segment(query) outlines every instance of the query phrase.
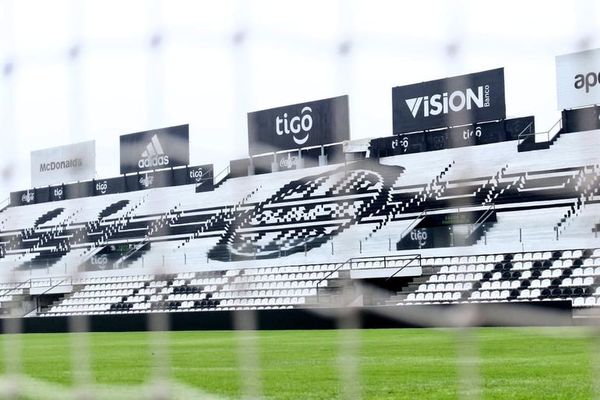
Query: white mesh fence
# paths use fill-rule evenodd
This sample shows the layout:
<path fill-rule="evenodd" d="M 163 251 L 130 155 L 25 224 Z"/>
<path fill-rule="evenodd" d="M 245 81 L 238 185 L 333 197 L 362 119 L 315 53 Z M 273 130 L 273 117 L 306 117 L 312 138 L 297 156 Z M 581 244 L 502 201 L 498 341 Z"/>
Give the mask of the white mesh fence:
<path fill-rule="evenodd" d="M 4 372 L 0 378 L 0 397 L 10 399 L 30 398 L 35 399 L 216 399 L 222 397 L 183 383 L 173 374 L 175 366 L 170 354 L 170 323 L 167 313 L 147 313 L 151 370 L 147 380 L 141 384 L 97 384 L 94 374 L 91 338 L 89 334 L 91 316 L 69 316 L 69 354 L 71 362 L 72 385 L 64 385 L 31 376 L 25 371 L 24 358 L 23 321 L 17 317 L 23 316 L 23 305 L 13 305 L 3 323 Z M 486 307 L 486 316 L 475 306 L 455 308 L 428 306 L 425 313 L 422 308 L 400 307 L 374 307 L 368 311 L 401 323 L 430 327 L 452 327 L 456 355 L 458 399 L 478 399 L 483 398 L 481 356 L 474 328 L 483 322 L 496 325 L 564 325 L 565 317 L 570 318 L 570 311 L 520 307 L 499 304 L 494 307 Z M 397 38 L 371 43 L 353 20 L 363 7 L 378 7 L 377 3 L 339 1 L 334 15 L 338 18 L 339 31 L 335 36 L 335 46 L 324 45 L 308 35 L 287 32 L 265 46 L 284 47 L 319 54 L 328 59 L 339 82 L 332 86 L 339 91 L 352 91 L 365 76 L 359 72 L 366 65 L 386 62 L 385 52 L 393 51 Z M 248 110 L 249 98 L 261 89 L 250 85 L 261 81 L 252 79 L 253 68 L 260 68 L 254 57 L 261 57 L 260 50 L 246 43 L 264 35 L 277 37 L 277 32 L 259 30 L 251 3 L 239 1 L 224 7 L 232 10 L 230 41 L 223 45 L 231 48 L 231 79 L 233 83 L 232 110 L 243 116 Z M 363 396 L 365 382 L 360 370 L 360 312 L 341 298 L 339 304 L 334 303 L 326 308 L 308 308 L 316 316 L 334 318 L 339 337 L 335 363 L 341 389 L 340 398 L 359 399 Z M 210 32 L 160 30 L 166 18 L 160 12 L 162 1 L 152 1 L 144 5 L 144 12 L 149 14 L 153 31 L 146 39 L 150 45 L 140 51 L 149 59 L 148 103 L 143 106 L 152 124 L 161 124 L 167 120 L 165 110 L 168 106 L 161 100 L 165 90 L 163 71 L 169 55 L 160 48 L 164 40 L 210 42 Z M 485 35 L 485 31 L 477 32 L 462 18 L 471 11 L 472 3 L 459 2 L 451 5 L 435 3 L 448 13 L 447 42 L 443 43 L 416 36 L 413 51 L 407 58 L 421 59 L 421 53 L 426 52 L 446 66 L 449 75 L 471 72 L 470 57 L 461 50 L 467 46 L 472 35 Z M 236 350 L 241 396 L 247 400 L 265 397 L 264 380 L 260 361 L 259 311 L 232 311 L 237 343 Z M 80 3 L 72 0 L 66 7 L 73 14 L 72 27 L 76 33 L 69 54 L 69 126 L 72 130 L 71 138 L 77 138 L 77 130 L 93 131 L 82 119 L 82 99 L 88 95 L 82 82 L 81 51 L 98 43 L 86 43 L 79 30 Z M 13 96 L 21 65 L 44 63 L 43 55 L 32 54 L 30 58 L 12 59 L 13 45 L 8 43 L 4 52 L 2 86 L 9 95 L 3 98 L 2 112 L 4 153 L 9 159 L 11 136 L 18 131 L 17 101 Z M 575 6 L 574 20 L 565 22 L 577 27 L 564 39 L 576 44 L 570 49 L 586 48 L 597 39 L 596 5 L 592 2 L 578 2 Z M 596 344 L 592 372 L 594 398 L 600 398 L 600 373 L 597 360 L 600 355 L 600 337 L 594 325 L 583 329 Z M 505 50 L 513 46 L 523 54 L 523 64 L 527 63 L 527 51 L 523 51 L 519 38 L 495 38 L 490 45 Z M 3 163 L 4 186 L 23 181 L 14 178 L 19 166 Z M 560 329 L 536 330 L 539 335 L 562 336 L 569 335 L 571 331 Z M 15 1 L 0 0 L 9 22 Z M 23 278 L 10 272 L 2 274 L 5 282 L 22 282 Z M 14 27 L 7 23 L 2 28 L 9 43 L 14 35 Z M 172 273 L 166 265 L 152 271 L 157 276 Z M 240 131 L 246 130 L 238 117 L 230 128 Z M 371 45 L 374 49 L 359 58 L 355 53 Z M 478 168 L 463 159 L 462 167 L 465 171 Z M 547 29 L 550 33 L 553 27 L 541 24 L 537 30 Z M 218 38 L 210 46 L 220 46 L 223 38 Z M 372 66 L 367 71 L 367 75 L 378 74 Z M 369 288 L 362 290 L 374 293 L 381 289 Z M 379 297 L 389 297 L 391 293 L 383 293 Z M 375 131 L 362 136 L 375 136 Z M 71 277 L 78 278 L 77 271 Z M 399 380 L 411 378 L 399 376 Z M 213 145 L 220 146 L 215 139 Z"/>

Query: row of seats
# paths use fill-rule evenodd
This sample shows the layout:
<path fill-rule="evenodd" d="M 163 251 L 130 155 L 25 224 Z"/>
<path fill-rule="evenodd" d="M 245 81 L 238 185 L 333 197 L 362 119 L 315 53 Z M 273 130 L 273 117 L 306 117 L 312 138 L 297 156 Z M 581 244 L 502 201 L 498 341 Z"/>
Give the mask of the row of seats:
<path fill-rule="evenodd" d="M 502 254 L 461 257 L 449 257 L 423 260 L 431 263 L 425 266 L 435 270 L 424 283 L 408 285 L 406 298 L 400 303 L 455 302 L 487 301 L 520 299 L 533 300 L 554 298 L 573 299 L 590 295 L 596 286 L 596 272 L 600 273 L 600 267 L 596 269 L 595 265 L 600 263 L 600 249 L 586 250 L 577 249 L 563 251 L 527 252 L 512 254 Z M 489 263 L 476 263 L 485 260 L 494 260 L 495 264 Z M 468 294 L 459 296 L 455 293 L 464 293 Z"/>
<path fill-rule="evenodd" d="M 78 298 L 73 298 L 65 299 L 62 303 L 62 305 L 83 305 L 104 304 L 110 304 L 120 302 L 122 299 L 122 297 L 100 297 Z"/>
<path fill-rule="evenodd" d="M 89 284 L 84 286 L 83 291 L 111 290 L 137 289 L 142 287 L 146 283 L 144 282 L 135 281 L 133 282 L 114 283 L 108 284 Z"/>
<path fill-rule="evenodd" d="M 467 282 L 465 283 L 451 283 L 443 284 L 445 283 L 433 284 L 421 284 L 416 292 L 448 292 L 457 291 L 472 290 L 472 282 Z"/>
<path fill-rule="evenodd" d="M 282 281 L 286 281 L 301 280 L 305 281 L 310 280 L 323 280 L 326 276 L 330 277 L 337 276 L 337 272 L 330 273 L 322 272 L 314 272 L 312 273 L 290 273 L 262 275 L 252 275 L 248 276 L 244 275 L 238 277 L 235 281 L 237 283 L 269 282 Z"/>
<path fill-rule="evenodd" d="M 71 282 L 75 285 L 100 284 L 108 284 L 128 282 L 137 282 L 144 281 L 142 282 L 153 281 L 155 278 L 155 276 L 151 274 L 142 274 L 144 275 L 121 276 L 92 277 L 84 278 L 76 278 Z"/>
<path fill-rule="evenodd" d="M 255 290 L 278 289 L 307 288 L 314 288 L 320 282 L 320 287 L 327 287 L 327 281 L 307 280 L 308 281 L 298 280 L 292 281 L 283 281 L 248 283 L 233 283 L 224 285 L 221 291 L 223 292 L 241 290 Z"/>
<path fill-rule="evenodd" d="M 253 297 L 254 298 L 277 297 L 295 297 L 302 296 L 307 297 L 312 296 L 316 296 L 316 289 L 312 288 L 313 289 L 294 289 L 286 290 L 288 289 L 274 290 L 257 290 L 222 292 L 218 292 L 214 294 L 214 298 L 219 299 L 229 299 Z"/>
<path fill-rule="evenodd" d="M 244 275 L 262 275 L 292 273 L 320 272 L 334 271 L 340 265 L 332 264 L 312 264 L 310 265 L 304 265 L 290 266 L 276 267 L 250 268 L 244 269 Z"/>
<path fill-rule="evenodd" d="M 444 257 L 432 258 L 426 258 L 422 259 L 422 265 L 445 266 L 485 263 L 496 263 L 504 261 L 504 255 L 500 254 L 492 255 L 494 254 L 489 255 Z M 529 252 L 515 253 L 513 256 L 512 261 L 532 261 L 549 259 L 553 257 L 553 253 L 549 251 L 543 252 Z M 575 250 L 566 250 L 561 252 L 560 258 L 564 260 L 569 259 L 576 259 L 584 256 L 584 250 L 577 249 Z M 595 249 L 588 254 L 592 257 L 600 257 L 600 249 Z"/>
<path fill-rule="evenodd" d="M 301 297 L 290 297 L 268 298 L 263 297 L 261 298 L 241 298 L 227 300 L 223 300 L 220 304 L 218 308 L 221 309 L 226 309 L 232 307 L 243 307 L 241 308 L 250 307 L 266 306 L 289 305 L 301 305 L 305 304 L 305 298 Z"/>
<path fill-rule="evenodd" d="M 107 297 L 116 296 L 121 297 L 128 296 L 133 294 L 134 289 L 123 289 L 119 290 L 99 290 L 81 291 L 77 291 L 71 294 L 71 298 L 79 298 L 100 297 Z"/>

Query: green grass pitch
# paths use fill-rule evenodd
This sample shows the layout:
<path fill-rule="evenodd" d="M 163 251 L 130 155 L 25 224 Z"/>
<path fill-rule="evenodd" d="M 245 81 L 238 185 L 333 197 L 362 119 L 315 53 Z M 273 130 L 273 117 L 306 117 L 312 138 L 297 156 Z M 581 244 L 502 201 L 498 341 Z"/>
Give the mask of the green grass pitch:
<path fill-rule="evenodd" d="M 478 355 L 477 362 L 483 399 L 593 399 L 593 365 L 597 340 L 590 331 L 582 328 L 481 328 L 472 330 L 467 336 L 463 331 L 448 329 L 414 329 L 342 331 L 261 331 L 253 333 L 257 339 L 261 393 L 267 399 L 331 399 L 340 397 L 341 389 L 339 368 L 341 347 L 355 349 L 359 367 L 359 388 L 364 399 L 454 399 L 459 397 L 459 373 L 463 359 L 457 356 L 457 350 L 466 348 Z M 176 380 L 226 398 L 239 398 L 241 391 L 238 346 L 242 342 L 237 332 L 171 332 L 166 334 L 169 342 L 171 374 Z M 140 384 L 151 378 L 153 352 L 150 345 L 152 333 L 133 332 L 129 333 L 88 333 L 90 342 L 94 382 L 99 384 L 124 385 Z M 16 342 L 22 345 L 22 372 L 40 381 L 69 385 L 73 382 L 71 349 L 73 337 L 68 334 L 32 334 L 20 336 Z M 2 352 L 8 351 L 7 345 L 14 346 L 14 337 L 0 336 Z M 2 368 L 6 370 L 5 357 L 2 353 Z"/>

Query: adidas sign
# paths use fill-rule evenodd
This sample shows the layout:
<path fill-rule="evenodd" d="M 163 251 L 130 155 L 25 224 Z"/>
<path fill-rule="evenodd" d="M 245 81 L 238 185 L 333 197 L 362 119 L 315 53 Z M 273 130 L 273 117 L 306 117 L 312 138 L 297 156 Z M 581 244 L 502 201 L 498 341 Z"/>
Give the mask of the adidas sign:
<path fill-rule="evenodd" d="M 141 158 L 138 162 L 138 168 L 143 169 L 161 167 L 165 167 L 169 165 L 169 156 L 165 154 L 156 134 L 155 134 L 142 153 Z"/>

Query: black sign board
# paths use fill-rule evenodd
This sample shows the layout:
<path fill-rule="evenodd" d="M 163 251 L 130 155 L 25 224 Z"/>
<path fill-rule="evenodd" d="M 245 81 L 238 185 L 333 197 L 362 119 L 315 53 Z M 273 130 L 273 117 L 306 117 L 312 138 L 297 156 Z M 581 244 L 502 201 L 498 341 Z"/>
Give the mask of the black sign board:
<path fill-rule="evenodd" d="M 172 170 L 173 177 L 172 180 L 172 186 L 176 186 L 188 184 L 188 169 L 187 167 L 185 168 L 177 168 Z M 190 167 L 188 168 L 192 168 L 194 167 Z"/>
<path fill-rule="evenodd" d="M 282 150 L 294 149 L 340 142 L 350 139 L 348 95 L 332 98 L 285 106 L 271 109 L 248 113 L 248 132 L 249 154 L 253 155 L 276 152 Z"/>
<path fill-rule="evenodd" d="M 94 194 L 94 181 L 83 181 L 85 182 L 80 182 L 69 184 L 62 185 L 64 190 L 63 199 L 73 199 L 77 198 L 93 196 Z"/>
<path fill-rule="evenodd" d="M 50 187 L 41 187 L 43 188 L 38 188 L 34 189 L 35 193 L 35 203 L 42 203 L 50 201 Z"/>
<path fill-rule="evenodd" d="M 18 206 L 53 201 L 57 201 L 92 196 L 100 196 L 154 188 L 183 185 L 196 185 L 196 192 L 202 192 L 214 190 L 214 176 L 212 163 L 206 165 L 194 166 L 136 173 L 113 178 L 79 182 L 70 184 L 51 186 L 10 193 L 10 206 Z"/>
<path fill-rule="evenodd" d="M 509 119 L 505 120 L 505 128 L 507 135 L 507 140 L 515 140 L 519 139 L 519 134 L 533 134 L 535 131 L 535 121 L 534 116 L 527 116 L 529 117 L 524 117 Z"/>
<path fill-rule="evenodd" d="M 393 114 L 393 133 L 398 134 L 454 126 L 504 119 L 506 115 L 505 108 L 504 73 L 503 68 L 398 87 L 392 88 Z"/>
<path fill-rule="evenodd" d="M 94 195 L 99 196 L 97 195 L 114 194 L 125 192 L 125 181 L 123 177 L 118 177 L 114 178 L 100 180 L 94 180 Z"/>
<path fill-rule="evenodd" d="M 172 127 L 124 135 L 120 137 L 120 170 L 121 174 L 182 166 L 189 164 L 189 126 L 186 125 Z"/>
<path fill-rule="evenodd" d="M 564 110 L 562 113 L 562 118 L 563 128 L 565 132 L 576 132 L 600 129 L 600 106 L 591 107 L 569 110 Z"/>
<path fill-rule="evenodd" d="M 208 165 L 192 166 L 187 168 L 187 183 L 192 184 L 198 184 L 204 182 L 208 180 L 212 181 L 214 177 L 213 169 L 213 164 L 206 164 Z"/>
<path fill-rule="evenodd" d="M 412 134 L 408 135 L 398 135 L 387 137 L 372 139 L 370 144 L 371 157 L 386 157 L 404 154 L 418 153 L 427 151 L 424 134 Z"/>
<path fill-rule="evenodd" d="M 372 139 L 370 143 L 371 157 L 386 157 L 403 154 L 425 152 L 472 145 L 479 145 L 495 143 L 510 140 L 516 140 L 521 132 L 526 133 L 531 133 L 535 131 L 534 117 L 525 117 L 463 126 L 408 134 L 396 135 L 388 137 Z"/>
<path fill-rule="evenodd" d="M 461 147 L 474 145 L 487 144 L 505 141 L 506 139 L 506 134 L 503 122 L 494 122 L 490 123 L 485 123 L 447 129 L 448 145 L 449 148 Z"/>
<path fill-rule="evenodd" d="M 54 186 L 50 187 L 50 201 L 58 201 L 63 200 L 66 198 L 65 187 L 64 185 L 56 185 L 58 186 Z"/>
<path fill-rule="evenodd" d="M 35 198 L 35 189 L 30 189 L 32 190 L 28 190 L 13 192 L 10 193 L 10 206 L 18 206 L 34 204 L 36 199 Z"/>

